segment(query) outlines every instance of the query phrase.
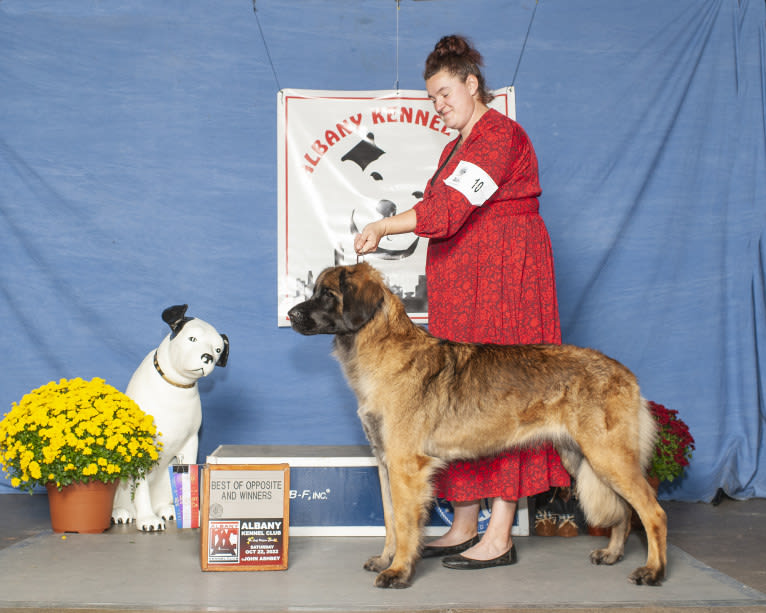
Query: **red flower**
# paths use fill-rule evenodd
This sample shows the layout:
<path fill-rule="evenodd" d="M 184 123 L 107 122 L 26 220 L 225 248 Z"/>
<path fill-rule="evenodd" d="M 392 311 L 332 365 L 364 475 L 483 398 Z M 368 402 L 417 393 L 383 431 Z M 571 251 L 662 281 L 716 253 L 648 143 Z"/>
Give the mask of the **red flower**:
<path fill-rule="evenodd" d="M 658 437 L 655 450 L 648 473 L 652 476 L 669 481 L 681 476 L 689 464 L 689 460 L 695 447 L 694 440 L 685 422 L 679 418 L 677 410 L 668 409 L 660 404 L 650 401 L 649 406 L 653 416 L 658 425 Z"/>

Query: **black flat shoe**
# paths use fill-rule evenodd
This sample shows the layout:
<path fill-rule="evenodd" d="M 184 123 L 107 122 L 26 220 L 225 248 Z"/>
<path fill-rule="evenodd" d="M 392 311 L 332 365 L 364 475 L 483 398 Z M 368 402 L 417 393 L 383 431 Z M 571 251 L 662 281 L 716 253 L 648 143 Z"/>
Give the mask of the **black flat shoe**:
<path fill-rule="evenodd" d="M 462 543 L 451 546 L 433 546 L 425 545 L 422 549 L 421 557 L 426 558 L 439 557 L 458 554 L 468 549 L 479 542 L 481 536 L 477 535 Z"/>
<path fill-rule="evenodd" d="M 464 570 L 474 570 L 515 564 L 518 561 L 515 546 L 513 544 L 509 551 L 493 559 L 487 560 L 477 560 L 468 558 L 461 555 L 456 555 L 444 558 L 442 562 L 443 566 L 453 569 Z"/>

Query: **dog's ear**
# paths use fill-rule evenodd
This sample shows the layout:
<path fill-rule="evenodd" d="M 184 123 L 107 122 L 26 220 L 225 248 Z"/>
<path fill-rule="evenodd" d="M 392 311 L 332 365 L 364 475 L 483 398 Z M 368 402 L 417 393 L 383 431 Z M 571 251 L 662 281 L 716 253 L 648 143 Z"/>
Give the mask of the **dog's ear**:
<path fill-rule="evenodd" d="M 185 304 L 183 305 L 177 305 L 166 308 L 162 314 L 162 319 L 171 327 L 171 338 L 174 338 L 181 330 L 186 323 L 194 318 L 184 316 L 189 306 Z"/>
<path fill-rule="evenodd" d="M 224 347 L 216 365 L 219 367 L 225 367 L 227 363 L 229 354 L 229 340 L 226 334 L 221 334 L 221 339 L 222 337 L 224 343 Z"/>
<path fill-rule="evenodd" d="M 370 274 L 369 265 L 359 265 L 350 272 L 345 268 L 340 271 L 339 280 L 339 288 L 343 297 L 342 312 L 343 321 L 351 331 L 357 331 L 372 318 L 382 303 L 384 298 L 382 285 Z"/>

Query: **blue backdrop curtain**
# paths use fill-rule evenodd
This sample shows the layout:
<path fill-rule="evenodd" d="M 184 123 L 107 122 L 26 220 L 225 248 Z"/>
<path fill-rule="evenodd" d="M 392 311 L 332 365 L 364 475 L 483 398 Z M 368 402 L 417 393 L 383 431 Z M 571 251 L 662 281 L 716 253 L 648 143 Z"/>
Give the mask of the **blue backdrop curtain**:
<path fill-rule="evenodd" d="M 338 89 L 420 89 L 423 60 L 440 36 L 457 31 L 472 37 L 484 54 L 489 87 L 516 86 L 517 116 L 538 151 L 543 189 L 541 206 L 554 246 L 564 341 L 602 349 L 637 372 L 646 397 L 681 412 L 698 446 L 686 478 L 660 491 L 665 498 L 708 502 L 719 488 L 738 498 L 766 496 L 764 360 L 766 355 L 765 314 L 766 121 L 765 12 L 762 0 L 649 0 L 635 4 L 602 0 L 495 0 L 418 2 L 367 0 L 278 0 L 254 3 L 248 0 L 95 3 L 78 0 L 3 0 L 0 4 L 0 320 L 4 361 L 0 373 L 0 412 L 4 412 L 26 392 L 55 378 L 100 376 L 122 390 L 142 358 L 168 332 L 159 315 L 167 305 L 190 303 L 190 313 L 210 322 L 231 338 L 230 364 L 200 383 L 203 407 L 200 460 L 220 444 L 358 444 L 364 442 L 352 398 L 332 357 L 328 337 L 306 338 L 276 326 L 276 99 L 279 88 Z"/>

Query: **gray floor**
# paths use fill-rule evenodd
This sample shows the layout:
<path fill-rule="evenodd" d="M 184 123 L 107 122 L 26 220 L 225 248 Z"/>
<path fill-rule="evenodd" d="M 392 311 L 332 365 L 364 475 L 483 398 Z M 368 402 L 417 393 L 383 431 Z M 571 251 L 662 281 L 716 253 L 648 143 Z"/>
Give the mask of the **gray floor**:
<path fill-rule="evenodd" d="M 57 535 L 50 530 L 46 496 L 0 495 L 0 607 L 4 612 L 17 610 L 106 611 L 470 611 L 602 611 L 606 610 L 671 612 L 726 611 L 766 612 L 766 551 L 763 546 L 766 529 L 766 500 L 724 501 L 719 506 L 664 502 L 669 518 L 669 576 L 664 586 L 657 588 L 631 586 L 625 576 L 646 557 L 642 538 L 631 535 L 623 562 L 613 567 L 594 567 L 587 562 L 587 553 L 604 539 L 583 536 L 572 539 L 529 537 L 516 537 L 520 558 L 519 565 L 477 572 L 450 571 L 441 567 L 438 560 L 421 560 L 414 585 L 407 590 L 380 590 L 372 587 L 373 575 L 362 570 L 361 561 L 381 547 L 381 538 L 293 537 L 290 542 L 290 567 L 287 571 L 203 573 L 199 565 L 199 531 L 170 529 L 164 534 L 139 534 L 132 527 L 116 526 L 101 535 Z"/>

